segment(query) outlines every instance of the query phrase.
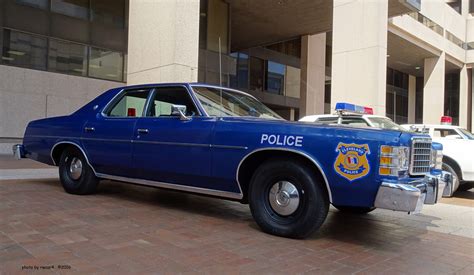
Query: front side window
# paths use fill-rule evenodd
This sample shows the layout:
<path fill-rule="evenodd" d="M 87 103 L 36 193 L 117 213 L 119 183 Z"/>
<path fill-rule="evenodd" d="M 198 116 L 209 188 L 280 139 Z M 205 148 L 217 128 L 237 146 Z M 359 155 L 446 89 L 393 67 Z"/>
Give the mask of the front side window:
<path fill-rule="evenodd" d="M 120 99 L 106 112 L 106 115 L 110 117 L 142 117 L 148 95 L 149 95 L 149 90 L 131 90 L 133 91 L 128 91 L 124 93 Z"/>
<path fill-rule="evenodd" d="M 194 86 L 193 88 L 198 99 L 208 115 L 220 117 L 256 117 L 270 119 L 282 119 L 281 117 L 266 106 L 253 97 L 240 92 L 224 89 L 209 87 Z"/>
<path fill-rule="evenodd" d="M 185 87 L 165 87 L 161 88 L 156 88 L 154 97 L 148 110 L 147 116 L 152 117 L 164 117 L 172 115 L 172 105 L 181 105 L 186 106 L 186 116 L 194 116 L 198 114 L 197 110 L 192 100 L 187 91 Z"/>
<path fill-rule="evenodd" d="M 474 140 L 474 134 L 472 133 L 471 133 L 465 129 L 461 128 L 457 129 L 464 135 L 465 135 L 467 139 L 472 140 Z"/>

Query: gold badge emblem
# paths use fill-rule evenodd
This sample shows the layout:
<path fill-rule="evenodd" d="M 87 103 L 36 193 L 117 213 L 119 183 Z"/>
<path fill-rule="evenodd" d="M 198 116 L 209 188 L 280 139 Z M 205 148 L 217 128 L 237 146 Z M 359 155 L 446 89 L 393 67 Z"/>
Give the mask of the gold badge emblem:
<path fill-rule="evenodd" d="M 368 144 L 353 144 L 339 143 L 335 151 L 339 153 L 334 164 L 334 168 L 337 173 L 350 181 L 353 181 L 361 178 L 365 176 L 369 173 L 370 169 L 370 165 L 367 156 L 370 152 Z"/>

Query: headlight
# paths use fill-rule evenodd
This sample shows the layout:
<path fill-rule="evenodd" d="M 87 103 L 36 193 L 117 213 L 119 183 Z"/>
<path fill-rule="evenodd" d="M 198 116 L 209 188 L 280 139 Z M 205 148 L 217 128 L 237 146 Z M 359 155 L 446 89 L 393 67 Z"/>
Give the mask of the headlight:
<path fill-rule="evenodd" d="M 443 156 L 442 150 L 432 150 L 431 157 L 431 168 L 438 170 L 442 170 Z"/>
<path fill-rule="evenodd" d="M 401 172 L 406 172 L 409 167 L 409 148 L 401 146 L 394 146 L 382 145 L 380 151 L 380 157 L 379 174 L 382 175 L 395 176 L 399 176 Z"/>

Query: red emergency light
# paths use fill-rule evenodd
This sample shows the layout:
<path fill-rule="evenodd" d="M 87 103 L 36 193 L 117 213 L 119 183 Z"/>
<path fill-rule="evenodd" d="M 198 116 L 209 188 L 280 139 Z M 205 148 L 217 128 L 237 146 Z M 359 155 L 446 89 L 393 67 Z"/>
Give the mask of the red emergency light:
<path fill-rule="evenodd" d="M 452 125 L 452 117 L 448 116 L 442 116 L 441 119 L 441 124 L 444 125 Z"/>
<path fill-rule="evenodd" d="M 127 111 L 127 116 L 130 117 L 135 117 L 136 115 L 136 109 L 134 108 L 128 108 Z"/>

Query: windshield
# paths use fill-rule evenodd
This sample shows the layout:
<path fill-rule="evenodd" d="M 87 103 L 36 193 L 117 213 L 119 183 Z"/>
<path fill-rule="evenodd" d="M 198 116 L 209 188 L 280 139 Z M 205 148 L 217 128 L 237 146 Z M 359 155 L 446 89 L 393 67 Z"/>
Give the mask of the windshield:
<path fill-rule="evenodd" d="M 192 86 L 199 101 L 209 116 L 226 117 L 254 117 L 270 119 L 282 119 L 281 117 L 255 98 L 245 94 L 231 90 L 200 86 Z"/>
<path fill-rule="evenodd" d="M 467 139 L 472 140 L 474 140 L 474 134 L 469 132 L 470 131 L 468 131 L 464 129 L 460 128 L 459 129 L 462 133 L 463 134 L 465 135 Z"/>
<path fill-rule="evenodd" d="M 407 131 L 399 125 L 395 123 L 391 120 L 387 118 L 379 117 L 370 117 L 369 120 L 374 126 L 375 127 L 385 129 L 395 130 L 402 131 Z"/>

